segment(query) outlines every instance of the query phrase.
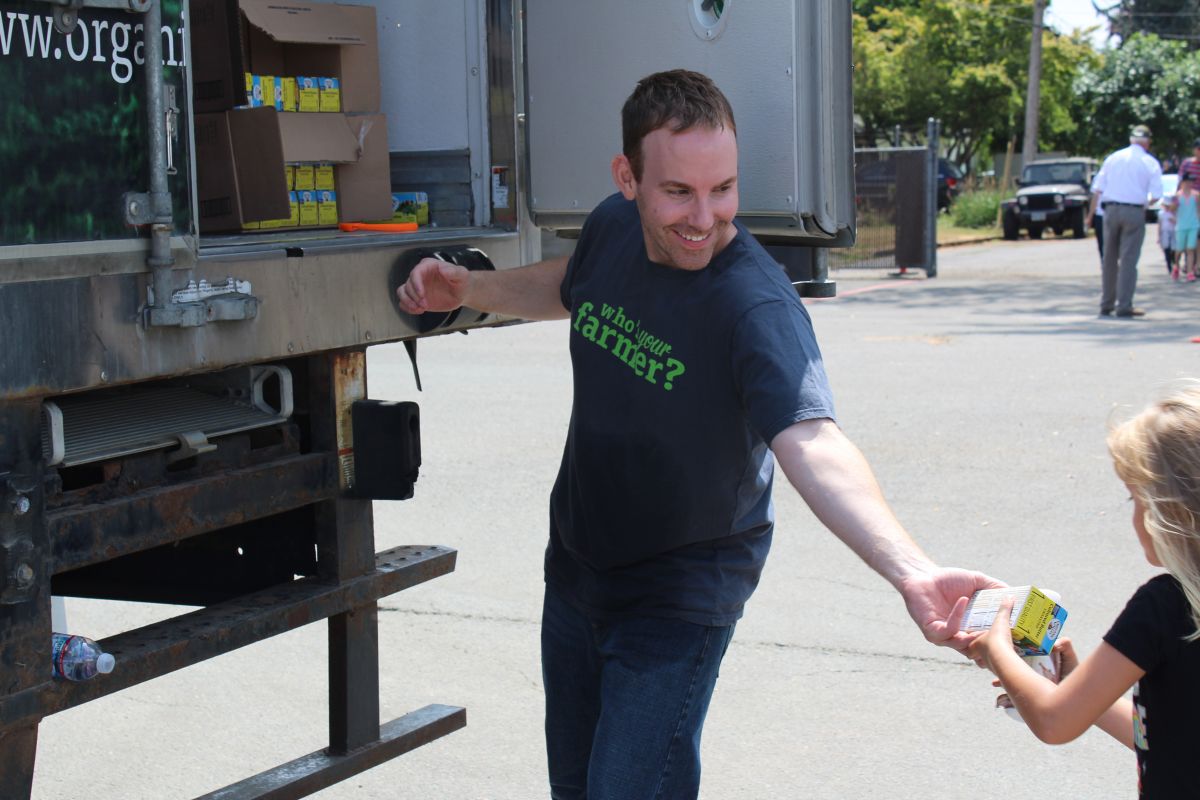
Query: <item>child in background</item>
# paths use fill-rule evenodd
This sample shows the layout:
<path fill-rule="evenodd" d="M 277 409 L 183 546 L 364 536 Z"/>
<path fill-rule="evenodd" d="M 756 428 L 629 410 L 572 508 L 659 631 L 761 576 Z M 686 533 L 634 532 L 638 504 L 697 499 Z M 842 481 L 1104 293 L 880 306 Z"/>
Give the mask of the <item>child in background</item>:
<path fill-rule="evenodd" d="M 1186 280 L 1196 281 L 1197 235 L 1200 230 L 1200 212 L 1198 212 L 1197 197 L 1193 180 L 1186 176 L 1181 178 L 1178 191 L 1173 202 L 1176 236 L 1175 244 L 1176 258 L 1186 270 Z M 1178 263 L 1172 272 L 1172 277 L 1178 281 L 1182 267 Z"/>
<path fill-rule="evenodd" d="M 1177 279 L 1177 268 L 1175 246 L 1176 231 L 1175 216 L 1175 195 L 1163 196 L 1158 217 L 1158 241 L 1165 258 L 1167 272 Z"/>
<path fill-rule="evenodd" d="M 1196 734 L 1200 714 L 1200 384 L 1172 393 L 1109 433 L 1108 445 L 1117 473 L 1128 488 L 1133 504 L 1133 526 L 1148 563 L 1167 569 L 1138 589 L 1094 653 L 1080 663 L 1068 641 L 1060 641 L 1061 671 L 1058 685 L 1026 666 L 1014 649 L 1008 623 L 1013 601 L 1004 601 L 992 627 L 970 645 L 967 653 L 995 673 L 1011 701 L 1035 735 L 1049 744 L 1073 741 L 1093 723 L 1136 752 L 1139 778 L 1139 796 L 1144 800 L 1196 797 L 1196 763 L 1200 754 L 1200 739 Z M 1132 701 L 1123 697 L 1131 685 L 1134 689 Z"/>

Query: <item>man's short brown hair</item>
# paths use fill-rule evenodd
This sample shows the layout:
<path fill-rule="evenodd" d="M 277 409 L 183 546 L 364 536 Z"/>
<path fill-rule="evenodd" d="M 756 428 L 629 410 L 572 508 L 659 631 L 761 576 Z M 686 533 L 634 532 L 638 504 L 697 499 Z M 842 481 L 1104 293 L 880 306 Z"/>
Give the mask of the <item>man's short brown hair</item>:
<path fill-rule="evenodd" d="M 643 167 L 641 143 L 644 137 L 659 128 L 668 127 L 674 134 L 700 126 L 716 129 L 727 128 L 736 135 L 736 126 L 731 106 L 725 96 L 707 76 L 693 71 L 678 69 L 653 74 L 642 79 L 624 104 L 622 111 L 623 152 L 631 165 L 634 177 L 640 181 Z"/>

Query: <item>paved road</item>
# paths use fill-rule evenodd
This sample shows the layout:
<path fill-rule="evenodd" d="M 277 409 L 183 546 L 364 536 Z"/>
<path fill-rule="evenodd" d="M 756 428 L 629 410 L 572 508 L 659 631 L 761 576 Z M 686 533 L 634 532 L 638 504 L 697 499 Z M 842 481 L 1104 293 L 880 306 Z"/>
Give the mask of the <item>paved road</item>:
<path fill-rule="evenodd" d="M 1121 409 L 1142 404 L 1161 383 L 1200 372 L 1198 285 L 1172 285 L 1148 236 L 1138 303 L 1150 312 L 1144 321 L 1097 319 L 1098 266 L 1094 240 L 997 243 L 943 250 L 938 279 L 894 278 L 882 272 L 838 273 L 839 298 L 809 304 L 838 399 L 841 424 L 866 453 L 897 513 L 932 556 L 942 563 L 978 567 L 1013 583 L 1032 582 L 1059 590 L 1071 615 L 1065 631 L 1089 652 L 1135 588 L 1150 575 L 1129 525 L 1130 506 L 1105 457 L 1104 426 Z M 570 403 L 563 322 L 443 336 L 420 345 L 424 394 L 417 395 L 402 347 L 385 345 L 370 351 L 371 396 L 422 403 L 424 465 L 414 501 L 376 504 L 378 546 L 437 542 L 461 549 L 457 573 L 385 600 L 380 610 L 384 719 L 434 701 L 468 706 L 469 728 L 318 795 L 325 798 L 519 800 L 544 796 L 537 639 L 547 495 L 556 470 Z M 1134 756 L 1097 731 L 1063 747 L 1046 747 L 992 706 L 989 678 L 953 653 L 924 644 L 892 591 L 818 525 L 786 486 L 776 491 L 779 523 L 774 553 L 727 656 L 705 733 L 705 799 L 778 798 L 1134 798 Z M 36 797 L 188 798 L 321 747 L 325 733 L 324 628 L 313 626 L 56 716 L 43 723 Z M 68 611 L 74 629 L 102 636 L 157 618 L 160 608 L 73 600 Z"/>

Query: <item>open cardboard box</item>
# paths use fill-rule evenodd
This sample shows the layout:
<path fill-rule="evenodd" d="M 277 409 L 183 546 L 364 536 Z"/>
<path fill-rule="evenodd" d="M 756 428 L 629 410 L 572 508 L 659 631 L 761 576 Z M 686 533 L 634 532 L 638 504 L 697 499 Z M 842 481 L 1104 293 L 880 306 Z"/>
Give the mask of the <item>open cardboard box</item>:
<path fill-rule="evenodd" d="M 277 3 L 272 0 L 195 0 L 191 3 L 196 122 L 196 150 L 201 232 L 240 231 L 246 222 L 288 218 L 290 206 L 284 175 L 285 162 L 334 162 L 339 220 L 343 221 L 380 220 L 391 216 L 391 203 L 386 121 L 380 113 L 380 87 L 375 9 L 371 7 L 321 3 Z M 246 104 L 245 72 L 264 75 L 337 77 L 341 85 L 342 113 L 278 113 L 272 108 L 237 108 Z"/>
<path fill-rule="evenodd" d="M 239 231 L 246 222 L 288 218 L 290 209 L 284 166 L 288 162 L 334 162 L 339 221 L 370 221 L 390 218 L 392 205 L 385 116 L 378 114 L 353 115 L 328 113 L 280 114 L 272 108 L 249 108 L 196 116 L 196 153 L 198 172 L 200 232 Z"/>
<path fill-rule="evenodd" d="M 342 112 L 367 113 L 380 111 L 380 81 L 375 8 L 368 6 L 300 2 L 278 3 L 273 0 L 194 0 L 190 3 L 194 92 L 194 108 L 197 113 L 225 111 L 246 104 L 245 72 L 258 75 L 335 77 L 340 80 Z"/>

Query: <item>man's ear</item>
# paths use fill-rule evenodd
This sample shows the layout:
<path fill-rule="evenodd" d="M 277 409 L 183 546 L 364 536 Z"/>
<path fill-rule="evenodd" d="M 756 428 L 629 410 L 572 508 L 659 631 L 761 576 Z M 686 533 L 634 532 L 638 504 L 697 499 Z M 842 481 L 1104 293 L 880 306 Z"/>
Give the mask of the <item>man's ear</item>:
<path fill-rule="evenodd" d="M 627 200 L 633 200 L 636 196 L 637 182 L 634 176 L 632 166 L 625 154 L 619 154 L 613 158 L 611 168 L 613 179 L 618 189 Z"/>

